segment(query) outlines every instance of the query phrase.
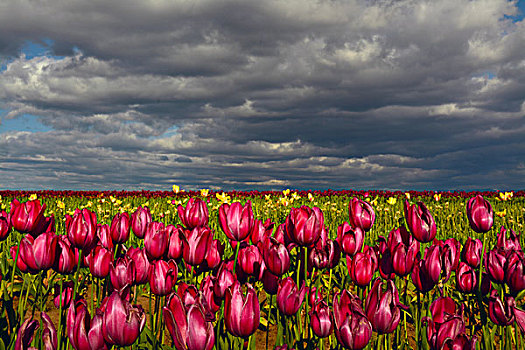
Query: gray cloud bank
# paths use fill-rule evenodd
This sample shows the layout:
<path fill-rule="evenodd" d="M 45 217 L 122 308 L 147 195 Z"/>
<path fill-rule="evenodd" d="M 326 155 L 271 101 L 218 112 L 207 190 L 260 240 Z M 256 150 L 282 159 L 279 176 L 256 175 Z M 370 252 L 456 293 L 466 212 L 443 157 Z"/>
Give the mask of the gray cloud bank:
<path fill-rule="evenodd" d="M 0 72 L 0 106 L 4 111 L 0 121 L 19 118 L 25 114 L 35 115 L 50 131 L 3 131 L 0 123 L 0 187 L 43 189 L 165 189 L 175 182 L 184 188 L 261 189 L 301 188 L 416 189 L 524 189 L 525 167 L 525 23 L 508 18 L 517 14 L 516 4 L 505 0 L 369 1 L 97 1 L 12 1 L 0 2 L 0 58 L 6 68 Z M 29 58 L 20 51 L 29 42 L 50 46 L 48 54 Z"/>

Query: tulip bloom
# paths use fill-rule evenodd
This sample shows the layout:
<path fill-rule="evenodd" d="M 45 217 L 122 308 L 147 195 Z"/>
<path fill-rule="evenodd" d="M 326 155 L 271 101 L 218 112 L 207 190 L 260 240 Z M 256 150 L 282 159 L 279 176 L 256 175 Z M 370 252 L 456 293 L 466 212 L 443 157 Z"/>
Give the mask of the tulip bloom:
<path fill-rule="evenodd" d="M 181 227 L 176 227 L 172 225 L 168 225 L 166 230 L 169 235 L 168 254 L 168 258 L 171 259 L 177 260 L 182 256 L 183 250 L 183 246 L 181 236 L 184 235 L 184 229 Z"/>
<path fill-rule="evenodd" d="M 168 295 L 172 290 L 175 285 L 177 280 L 178 270 L 177 264 L 172 260 L 168 262 L 162 260 L 158 260 L 154 262 L 154 263 L 151 269 L 150 268 L 149 281 L 150 287 L 153 294 L 163 296 Z"/>
<path fill-rule="evenodd" d="M 516 251 L 521 251 L 522 249 L 520 243 L 519 235 L 515 233 L 511 228 L 510 231 L 510 238 L 507 239 L 507 229 L 502 226 L 500 232 L 497 236 L 497 248 L 501 249 L 505 251 L 515 250 Z"/>
<path fill-rule="evenodd" d="M 96 234 L 98 238 L 99 244 L 110 251 L 113 251 L 114 244 L 111 238 L 109 225 L 107 224 L 97 224 L 97 232 Z"/>
<path fill-rule="evenodd" d="M 264 291 L 270 295 L 276 295 L 278 290 L 279 284 L 279 276 L 275 275 L 263 264 L 263 265 L 262 269 L 261 267 L 262 275 L 260 278 L 263 284 L 263 287 Z"/>
<path fill-rule="evenodd" d="M 138 238 L 144 238 L 146 232 L 146 228 L 148 224 L 152 222 L 152 216 L 150 212 L 148 207 L 143 207 L 145 208 L 139 206 L 136 211 L 132 215 L 131 222 L 131 226 L 134 233 Z"/>
<path fill-rule="evenodd" d="M 213 324 L 206 319 L 204 307 L 199 303 L 194 303 L 185 307 L 181 299 L 177 294 L 173 294 L 167 307 L 163 307 L 163 316 L 170 334 L 172 338 L 175 349 L 180 350 L 210 350 L 214 347 L 215 337 Z"/>
<path fill-rule="evenodd" d="M 505 274 L 505 281 L 507 285 L 508 285 L 512 292 L 517 293 L 525 289 L 525 260 L 522 254 L 521 255 L 517 252 L 511 251 L 507 257 L 506 267 Z"/>
<path fill-rule="evenodd" d="M 97 226 L 97 221 L 96 214 L 86 209 L 81 209 L 83 210 L 76 209 L 73 217 L 66 214 L 66 229 L 69 240 L 74 247 L 81 249 L 89 249 L 94 243 L 96 238 Z"/>
<path fill-rule="evenodd" d="M 129 238 L 131 226 L 131 222 L 128 212 L 121 213 L 123 214 L 118 213 L 113 217 L 110 228 L 110 234 L 112 239 L 115 244 L 122 243 L 126 242 Z"/>
<path fill-rule="evenodd" d="M 367 286 L 371 281 L 374 273 L 376 269 L 375 261 L 377 258 L 374 251 L 371 249 L 367 249 L 363 252 L 357 252 L 353 258 L 348 255 L 346 257 L 347 263 L 347 267 L 349 271 L 349 275 L 354 283 L 361 287 Z"/>
<path fill-rule="evenodd" d="M 431 304 L 430 308 L 432 319 L 435 324 L 440 324 L 444 323 L 449 315 L 456 314 L 456 304 L 453 298 L 447 297 L 440 297 L 435 300 Z"/>
<path fill-rule="evenodd" d="M 442 270 L 441 257 L 441 252 L 442 248 L 438 245 L 434 245 L 425 249 L 424 259 L 417 258 L 419 259 L 414 265 L 411 276 L 413 282 L 418 291 L 425 293 L 431 290 L 439 281 Z"/>
<path fill-rule="evenodd" d="M 493 249 L 486 254 L 484 261 L 485 265 L 485 269 L 487 272 L 491 280 L 496 283 L 501 284 L 505 283 L 505 267 L 507 259 L 505 251 L 498 249 Z"/>
<path fill-rule="evenodd" d="M 90 328 L 90 324 L 91 318 L 88 310 L 86 301 L 82 299 L 71 304 L 67 316 L 67 333 L 71 344 L 75 350 L 91 349 L 88 338 L 88 331 Z"/>
<path fill-rule="evenodd" d="M 263 248 L 263 256 L 264 262 L 267 268 L 274 274 L 278 276 L 281 276 L 289 270 L 290 264 L 290 256 L 288 251 L 284 244 L 283 244 L 273 237 L 268 237 L 264 239 Z"/>
<path fill-rule="evenodd" d="M 300 246 L 309 246 L 315 243 L 320 238 L 324 225 L 324 217 L 321 210 L 317 207 L 311 208 L 306 206 L 302 206 L 299 208 L 291 208 L 290 212 L 286 218 L 285 225 L 286 234 L 293 240 L 293 242 Z"/>
<path fill-rule="evenodd" d="M 218 240 L 213 239 L 210 248 L 207 253 L 204 262 L 205 264 L 200 266 L 208 270 L 213 270 L 218 267 L 222 260 L 222 256 L 224 251 L 224 245 Z"/>
<path fill-rule="evenodd" d="M 277 305 L 279 310 L 284 314 L 288 316 L 293 315 L 297 313 L 304 300 L 306 291 L 305 281 L 304 280 L 300 289 L 297 286 L 295 282 L 290 276 L 280 281 L 277 293 Z"/>
<path fill-rule="evenodd" d="M 113 253 L 101 246 L 96 246 L 91 253 L 91 258 L 89 262 L 89 269 L 92 275 L 97 278 L 104 278 L 108 276 L 110 272 L 111 267 L 113 264 Z"/>
<path fill-rule="evenodd" d="M 239 250 L 237 263 L 241 268 L 247 275 L 253 275 L 257 276 L 259 274 L 262 262 L 263 262 L 262 256 L 258 247 L 254 245 L 248 246 L 241 246 L 241 249 Z"/>
<path fill-rule="evenodd" d="M 478 267 L 480 263 L 482 252 L 483 245 L 480 239 L 472 239 L 470 236 L 465 243 L 463 247 L 462 254 L 461 253 L 462 260 L 474 268 Z"/>
<path fill-rule="evenodd" d="M 65 282 L 62 287 L 62 295 L 60 295 L 60 286 L 57 284 L 54 285 L 54 304 L 57 309 L 61 308 L 60 307 L 60 303 L 62 302 L 62 309 L 70 308 L 69 307 L 70 305 L 72 300 L 73 288 L 74 287 L 73 282 Z"/>
<path fill-rule="evenodd" d="M 108 299 L 105 307 L 105 311 L 103 315 L 103 334 L 107 343 L 122 346 L 128 346 L 134 343 L 144 328 L 146 321 L 145 313 L 140 305 L 131 305 L 126 299 L 122 299 L 118 292 L 114 291 Z"/>
<path fill-rule="evenodd" d="M 11 224 L 15 229 L 21 233 L 28 233 L 34 236 L 38 235 L 44 231 L 43 226 L 45 225 L 44 220 L 45 220 L 44 215 L 46 204 L 41 205 L 39 200 L 34 200 L 21 203 L 15 198 L 12 202 L 10 212 Z"/>
<path fill-rule="evenodd" d="M 216 280 L 214 284 L 214 293 L 215 297 L 221 300 L 224 298 L 227 289 L 233 284 L 235 280 L 235 276 L 231 270 L 226 267 L 226 264 L 223 263 L 217 272 L 217 276 Z"/>
<path fill-rule="evenodd" d="M 482 233 L 488 232 L 491 228 L 493 224 L 493 210 L 491 204 L 480 195 L 476 195 L 476 196 L 469 199 L 466 205 L 466 210 L 469 223 L 471 227 L 475 232 Z"/>
<path fill-rule="evenodd" d="M 353 228 L 346 222 L 338 226 L 336 239 L 343 252 L 348 255 L 353 255 L 358 252 L 360 252 L 363 246 L 364 238 L 364 231 L 359 227 Z"/>
<path fill-rule="evenodd" d="M 240 202 L 235 202 L 230 205 L 226 203 L 222 204 L 219 209 L 219 222 L 222 229 L 229 239 L 236 241 L 241 241 L 247 238 L 250 234 L 255 223 L 255 220 L 251 204 L 251 201 L 247 201 L 243 207 Z"/>
<path fill-rule="evenodd" d="M 135 276 L 134 281 L 135 285 L 139 285 L 147 283 L 149 279 L 149 275 L 151 267 L 152 266 L 148 259 L 148 258 L 144 249 L 141 249 L 132 247 L 128 249 L 126 255 L 134 262 L 135 268 Z"/>
<path fill-rule="evenodd" d="M 320 300 L 314 304 L 313 309 L 309 312 L 310 318 L 310 325 L 314 334 L 320 338 L 324 338 L 328 337 L 331 333 L 333 329 L 333 325 L 330 308 L 324 300 Z"/>
<path fill-rule="evenodd" d="M 359 228 L 366 232 L 370 230 L 375 220 L 375 213 L 371 205 L 367 202 L 354 197 L 349 204 L 349 219 L 351 226 L 355 228 Z"/>
<path fill-rule="evenodd" d="M 409 205 L 408 201 L 405 201 L 404 208 L 406 222 L 409 229 L 413 235 L 415 239 L 422 243 L 426 243 L 432 241 L 435 237 L 437 232 L 437 228 L 434 219 L 432 215 L 425 205 L 425 204 L 421 202 L 417 202 L 417 204 Z"/>
<path fill-rule="evenodd" d="M 55 260 L 53 265 L 53 269 L 57 272 L 61 274 L 69 274 L 73 272 L 76 267 L 78 263 L 78 259 L 67 237 L 68 236 L 60 235 L 57 238 L 57 244 L 55 256 Z"/>
<path fill-rule="evenodd" d="M 51 319 L 45 312 L 41 312 L 41 316 L 43 327 L 42 333 L 42 337 L 44 349 L 49 350 L 54 350 L 58 348 L 58 341 L 57 332 L 55 327 Z"/>
<path fill-rule="evenodd" d="M 235 336 L 239 337 L 246 338 L 255 333 L 260 323 L 260 308 L 257 293 L 253 287 L 249 284 L 246 284 L 246 296 L 242 293 L 240 283 L 236 281 L 231 287 L 227 289 L 225 297 L 224 312 L 224 317 L 226 329 Z"/>
<path fill-rule="evenodd" d="M 384 282 L 378 277 L 373 284 L 370 292 L 367 297 L 365 307 L 367 316 L 372 326 L 373 330 L 381 334 L 391 333 L 395 330 L 399 323 L 401 313 L 399 308 L 408 309 L 406 306 L 400 303 L 399 298 L 398 291 L 393 281 L 391 280 Z M 383 290 L 383 285 L 384 283 L 388 284 L 386 290 Z"/>
<path fill-rule="evenodd" d="M 107 350 L 108 346 L 105 340 L 103 333 L 104 322 L 103 318 L 105 310 L 99 309 L 95 310 L 95 315 L 90 323 L 90 328 L 88 332 L 88 337 L 91 350 Z M 106 297 L 106 306 L 108 299 Z"/>
<path fill-rule="evenodd" d="M 22 324 L 17 333 L 17 336 L 15 344 L 15 350 L 24 350 L 29 348 L 34 336 L 34 333 L 40 326 L 38 321 L 31 318 L 27 318 Z"/>
<path fill-rule="evenodd" d="M 359 303 L 358 298 L 350 294 L 347 290 L 343 290 L 339 294 L 335 294 L 333 298 L 333 306 L 334 328 L 336 337 L 339 343 L 347 349 L 356 350 L 362 349 L 368 345 L 372 334 L 372 327 Z"/>
<path fill-rule="evenodd" d="M 336 241 L 332 240 L 328 240 L 324 246 L 320 246 L 320 241 L 319 240 L 315 247 L 309 249 L 309 253 L 308 257 L 309 269 L 312 265 L 318 269 L 324 269 L 326 268 L 331 269 L 335 267 L 339 262 L 341 255 L 341 250 L 339 245 Z"/>
<path fill-rule="evenodd" d="M 164 224 L 160 222 L 152 222 L 147 225 L 145 234 L 144 241 L 145 250 L 150 262 L 154 260 L 161 259 L 167 251 L 169 237 L 167 233 L 166 228 Z"/>
<path fill-rule="evenodd" d="M 442 265 L 442 269 L 443 283 L 446 283 L 450 277 L 452 271 L 456 271 L 459 264 L 459 257 L 461 249 L 461 243 L 454 238 L 449 238 L 444 241 L 440 241 L 434 240 L 434 244 L 436 244 L 442 247 L 441 261 Z"/>
<path fill-rule="evenodd" d="M 213 237 L 213 233 L 210 228 L 206 227 L 196 227 L 190 231 L 191 230 L 184 230 L 183 233 L 184 233 L 181 237 L 183 244 L 182 249 L 182 253 L 184 261 L 188 264 L 193 266 L 198 265 L 202 263 L 206 257 L 207 252 L 210 250 L 212 243 Z"/>
<path fill-rule="evenodd" d="M 10 215 L 8 214 L 4 211 L 0 211 L 0 241 L 2 241 L 6 239 L 11 229 L 11 222 Z"/>
<path fill-rule="evenodd" d="M 21 240 L 17 265 L 22 272 L 28 272 L 32 274 L 35 274 L 41 271 L 45 271 L 54 266 L 56 257 L 57 243 L 58 237 L 52 232 L 46 232 L 34 238 L 29 234 L 28 234 Z M 14 261 L 16 257 L 16 247 L 12 247 L 11 254 Z"/>
<path fill-rule="evenodd" d="M 124 290 L 124 288 L 129 287 L 133 285 L 135 276 L 136 274 L 134 262 L 129 257 L 125 256 L 123 258 L 119 258 L 111 264 L 110 271 L 110 278 L 112 286 L 118 291 Z"/>
<path fill-rule="evenodd" d="M 489 310 L 489 317 L 496 325 L 503 326 L 507 326 L 512 324 L 515 320 L 514 313 L 514 309 L 516 305 L 514 298 L 512 296 L 508 295 L 505 296 L 504 301 L 502 301 L 498 294 L 497 290 L 493 289 L 489 298 L 488 308 Z"/>
<path fill-rule="evenodd" d="M 456 273 L 456 286 L 459 291 L 466 294 L 474 292 L 478 288 L 477 273 L 473 268 L 467 264 L 463 262 L 461 262 Z"/>
<path fill-rule="evenodd" d="M 191 230 L 196 227 L 203 226 L 207 226 L 209 218 L 208 209 L 206 204 L 203 200 L 199 199 L 190 198 L 187 203 L 185 208 L 181 205 L 177 206 L 178 215 L 183 225 L 186 229 Z"/>

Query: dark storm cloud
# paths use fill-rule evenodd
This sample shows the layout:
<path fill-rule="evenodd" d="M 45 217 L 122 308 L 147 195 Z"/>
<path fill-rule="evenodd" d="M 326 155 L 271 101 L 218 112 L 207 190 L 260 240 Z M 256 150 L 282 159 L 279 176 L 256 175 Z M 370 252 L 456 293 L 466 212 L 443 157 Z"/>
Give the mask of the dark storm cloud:
<path fill-rule="evenodd" d="M 236 188 L 386 188 L 390 189 L 521 188 L 525 167 L 525 69 L 525 29 L 523 21 L 512 22 L 504 16 L 516 15 L 515 3 L 502 0 L 480 1 L 452 0 L 428 1 L 115 1 L 55 1 L 7 1 L 0 4 L 0 57 L 4 68 L 0 73 L 0 122 L 35 114 L 50 132 L 0 131 L 0 187 L 14 188 L 169 188 L 173 182 L 189 188 L 209 187 Z M 43 44 L 49 51 L 31 58 L 21 51 L 28 42 Z"/>

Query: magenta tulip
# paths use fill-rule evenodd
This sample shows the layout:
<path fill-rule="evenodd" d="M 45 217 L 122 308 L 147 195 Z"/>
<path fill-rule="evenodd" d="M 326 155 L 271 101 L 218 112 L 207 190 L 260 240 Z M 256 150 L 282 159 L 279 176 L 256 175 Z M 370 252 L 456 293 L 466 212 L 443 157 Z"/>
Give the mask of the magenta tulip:
<path fill-rule="evenodd" d="M 324 225 L 324 217 L 321 210 L 317 207 L 311 208 L 306 206 L 302 206 L 299 208 L 292 208 L 286 219 L 285 226 L 286 233 L 293 241 L 295 243 L 300 246 L 309 246 L 315 243 L 320 238 Z"/>
<path fill-rule="evenodd" d="M 8 215 L 4 210 L 0 211 L 0 241 L 1 241 L 5 240 L 8 236 L 11 229 L 11 219 L 9 213 Z"/>
<path fill-rule="evenodd" d="M 347 349 L 356 350 L 362 349 L 368 345 L 372 334 L 372 327 L 363 310 L 357 297 L 350 294 L 346 289 L 334 295 L 333 300 L 333 306 L 334 328 L 336 337 L 339 343 Z"/>
<path fill-rule="evenodd" d="M 14 348 L 14 350 L 25 350 L 29 348 L 34 336 L 34 333 L 40 326 L 38 321 L 31 318 L 28 318 L 23 322 L 21 326 L 18 330 Z"/>
<path fill-rule="evenodd" d="M 147 283 L 149 279 L 149 275 L 151 267 L 152 266 L 148 259 L 148 258 L 144 249 L 141 249 L 132 247 L 128 249 L 126 255 L 134 262 L 135 268 L 135 276 L 134 281 L 135 285 L 139 285 Z"/>
<path fill-rule="evenodd" d="M 246 243 L 242 243 L 238 255 L 238 264 L 245 274 L 250 275 L 256 276 L 259 274 L 261 266 L 263 260 L 262 256 L 258 247 L 254 245 L 242 246 Z"/>
<path fill-rule="evenodd" d="M 91 258 L 89 262 L 89 269 L 92 275 L 97 278 L 104 278 L 108 276 L 110 272 L 111 267 L 113 264 L 113 253 L 101 246 L 96 246 L 91 253 Z"/>
<path fill-rule="evenodd" d="M 417 290 L 423 293 L 430 291 L 439 281 L 442 272 L 441 255 L 442 248 L 438 245 L 434 245 L 425 249 L 424 259 L 418 259 L 415 263 L 412 271 L 411 278 Z"/>
<path fill-rule="evenodd" d="M 161 259 L 167 251 L 169 240 L 169 236 L 167 232 L 166 228 L 164 224 L 160 222 L 152 222 L 147 225 L 146 230 L 144 238 L 144 243 L 145 251 L 151 263 L 152 262 L 157 259 Z"/>
<path fill-rule="evenodd" d="M 493 210 L 491 204 L 480 195 L 476 195 L 476 196 L 469 199 L 466 206 L 467 217 L 469 221 L 470 226 L 475 232 L 482 233 L 488 232 L 491 228 L 493 224 Z"/>
<path fill-rule="evenodd" d="M 226 329 L 235 336 L 239 337 L 246 338 L 255 333 L 260 323 L 260 308 L 256 290 L 249 284 L 246 284 L 246 295 L 242 293 L 240 283 L 236 281 L 231 287 L 227 289 L 225 297 L 224 312 L 224 317 Z"/>
<path fill-rule="evenodd" d="M 389 280 L 385 282 L 378 278 L 376 278 L 366 299 L 365 310 L 366 308 L 366 315 L 372 326 L 373 330 L 381 334 L 392 333 L 399 324 L 401 313 L 400 308 L 408 309 L 406 306 L 400 303 L 399 298 L 398 291 L 393 281 Z M 386 290 L 383 290 L 383 284 L 386 284 Z"/>
<path fill-rule="evenodd" d="M 177 294 L 173 294 L 167 307 L 163 307 L 163 316 L 170 334 L 172 338 L 175 349 L 180 350 L 210 350 L 214 347 L 215 337 L 213 323 L 207 320 L 204 308 L 200 303 L 194 303 L 190 305 L 185 305 Z"/>
<path fill-rule="evenodd" d="M 91 318 L 88 310 L 86 300 L 81 299 L 73 303 L 72 303 L 68 311 L 67 318 L 67 333 L 71 344 L 75 350 L 91 349 L 90 348 L 88 337 L 88 332 L 90 328 L 90 324 Z"/>
<path fill-rule="evenodd" d="M 66 309 L 69 308 L 72 300 L 73 288 L 74 286 L 73 282 L 70 281 L 68 282 L 63 283 L 62 290 L 62 296 L 60 293 L 60 286 L 57 284 L 54 285 L 54 304 L 57 309 L 59 309 L 62 301 L 62 309 Z"/>
<path fill-rule="evenodd" d="M 461 292 L 467 294 L 474 292 L 478 287 L 478 281 L 477 272 L 470 266 L 464 262 L 460 262 L 459 266 L 456 272 L 456 288 Z"/>
<path fill-rule="evenodd" d="M 290 276 L 280 281 L 277 293 L 277 305 L 279 310 L 285 315 L 289 316 L 293 315 L 297 313 L 305 298 L 306 290 L 305 282 L 303 281 L 301 288 L 299 289 L 296 283 Z"/>
<path fill-rule="evenodd" d="M 333 329 L 333 324 L 332 320 L 331 311 L 328 305 L 324 300 L 320 300 L 314 304 L 312 309 L 309 313 L 310 317 L 310 325 L 314 334 L 320 338 L 324 338 L 328 337 L 331 333 Z"/>
<path fill-rule="evenodd" d="M 522 254 L 515 251 L 511 251 L 507 257 L 505 273 L 505 281 L 508 286 L 513 293 L 518 293 L 525 289 L 525 259 Z"/>
<path fill-rule="evenodd" d="M 376 259 L 375 252 L 371 249 L 366 249 L 365 251 L 356 253 L 354 257 L 346 256 L 348 272 L 353 282 L 357 285 L 361 287 L 367 286 L 371 281 L 374 273 L 376 269 L 375 260 Z"/>
<path fill-rule="evenodd" d="M 168 225 L 166 230 L 169 235 L 168 254 L 168 258 L 171 259 L 177 260 L 181 258 L 183 253 L 183 246 L 181 236 L 184 235 L 184 230 L 181 226 L 177 227 L 172 225 Z"/>
<path fill-rule="evenodd" d="M 224 298 L 227 289 L 233 284 L 235 280 L 235 276 L 231 270 L 227 268 L 226 264 L 222 263 L 217 273 L 217 277 L 214 286 L 214 293 L 215 297 L 221 300 Z"/>
<path fill-rule="evenodd" d="M 497 248 L 506 251 L 512 251 L 510 250 L 518 251 L 522 251 L 520 243 L 520 235 L 515 233 L 511 228 L 509 236 L 511 237 L 507 238 L 507 229 L 502 226 L 500 232 L 497 236 Z"/>
<path fill-rule="evenodd" d="M 73 272 L 77 266 L 78 262 L 78 259 L 75 253 L 74 249 L 71 245 L 67 236 L 63 235 L 59 235 L 57 238 L 57 243 L 55 255 L 55 260 L 53 265 L 53 269 L 57 272 L 61 274 L 69 274 Z"/>
<path fill-rule="evenodd" d="M 219 222 L 222 229 L 229 239 L 236 241 L 241 241 L 247 238 L 250 234 L 255 223 L 255 220 L 251 204 L 251 201 L 247 201 L 244 207 L 240 202 L 235 202 L 230 205 L 226 203 L 222 204 L 219 209 Z"/>
<path fill-rule="evenodd" d="M 375 220 L 375 213 L 371 205 L 367 202 L 354 197 L 349 203 L 349 217 L 350 225 L 355 228 L 359 228 L 366 232 L 370 230 Z"/>
<path fill-rule="evenodd" d="M 487 252 L 484 260 L 485 268 L 490 278 L 494 283 L 501 284 L 505 283 L 505 267 L 507 259 L 507 254 L 502 250 L 498 249 L 494 249 Z"/>
<path fill-rule="evenodd" d="M 110 265 L 110 280 L 112 285 L 115 290 L 119 291 L 123 291 L 126 287 L 130 287 L 133 285 L 135 276 L 136 274 L 134 262 L 129 257 L 125 256 L 121 258 L 119 258 Z"/>
<path fill-rule="evenodd" d="M 210 250 L 213 238 L 213 232 L 207 227 L 196 227 L 191 230 L 183 230 L 184 233 L 181 237 L 183 243 L 183 247 L 182 252 L 184 261 L 188 264 L 194 266 L 198 265 L 202 263 L 206 257 L 207 252 Z"/>
<path fill-rule="evenodd" d="M 512 324 L 515 320 L 514 313 L 514 309 L 516 305 L 514 298 L 512 296 L 508 295 L 505 296 L 504 301 L 499 297 L 497 290 L 493 289 L 489 298 L 488 308 L 489 310 L 489 317 L 496 325 L 503 326 L 507 326 Z"/>
<path fill-rule="evenodd" d="M 266 266 L 274 275 L 281 276 L 289 270 L 290 266 L 290 256 L 286 246 L 273 237 L 266 237 L 263 243 L 263 258 Z"/>
<path fill-rule="evenodd" d="M 146 231 L 147 225 L 152 222 L 152 216 L 150 212 L 148 207 L 143 207 L 145 208 L 139 206 L 136 211 L 132 214 L 131 223 L 132 230 L 137 238 L 144 238 Z"/>
<path fill-rule="evenodd" d="M 97 219 L 96 214 L 86 209 L 81 209 L 83 210 L 76 209 L 73 217 L 66 215 L 66 229 L 69 240 L 74 247 L 81 249 L 88 249 L 94 245 L 96 239 L 97 225 Z"/>
<path fill-rule="evenodd" d="M 21 203 L 15 198 L 11 204 L 10 215 L 12 227 L 21 233 L 28 233 L 34 236 L 36 236 L 44 231 L 43 227 L 45 224 L 44 212 L 47 204 L 41 205 L 39 200 L 34 200 Z"/>
<path fill-rule="evenodd" d="M 415 239 L 422 243 L 426 243 L 432 241 L 435 237 L 437 232 L 437 228 L 434 219 L 432 215 L 425 205 L 425 204 L 421 202 L 417 202 L 417 204 L 409 205 L 408 201 L 405 201 L 404 208 L 405 218 L 409 229 L 413 235 Z"/>
<path fill-rule="evenodd" d="M 187 203 L 185 208 L 181 205 L 177 206 L 178 215 L 183 225 L 186 229 L 191 230 L 196 227 L 203 226 L 208 226 L 208 222 L 209 218 L 208 209 L 206 204 L 203 200 L 199 199 L 190 198 Z"/>
<path fill-rule="evenodd" d="M 156 260 L 153 264 L 151 270 L 150 268 L 149 281 L 150 287 L 153 294 L 163 296 L 167 295 L 171 292 L 177 281 L 178 269 L 177 265 L 173 259 L 168 262 L 161 260 Z"/>
<path fill-rule="evenodd" d="M 364 238 L 364 231 L 360 227 L 352 228 L 346 221 L 344 223 L 338 226 L 336 239 L 340 246 L 343 252 L 348 255 L 353 255 L 358 252 L 360 252 L 363 246 Z"/>
<path fill-rule="evenodd" d="M 132 305 L 125 299 L 121 298 L 118 292 L 114 291 L 108 299 L 105 307 L 105 311 L 103 315 L 103 335 L 107 343 L 122 346 L 128 346 L 134 343 L 144 328 L 146 321 L 145 313 L 140 305 Z"/>
<path fill-rule="evenodd" d="M 110 234 L 112 239 L 115 244 L 122 243 L 126 242 L 129 238 L 131 226 L 131 222 L 128 212 L 118 213 L 113 217 L 110 227 Z"/>
<path fill-rule="evenodd" d="M 114 244 L 111 237 L 109 225 L 107 224 L 97 224 L 97 230 L 98 244 L 99 244 L 110 251 L 113 251 Z"/>
<path fill-rule="evenodd" d="M 472 239 L 470 236 L 465 243 L 462 250 L 461 256 L 462 260 L 474 268 L 478 267 L 480 263 L 481 259 L 483 245 L 480 239 Z"/>

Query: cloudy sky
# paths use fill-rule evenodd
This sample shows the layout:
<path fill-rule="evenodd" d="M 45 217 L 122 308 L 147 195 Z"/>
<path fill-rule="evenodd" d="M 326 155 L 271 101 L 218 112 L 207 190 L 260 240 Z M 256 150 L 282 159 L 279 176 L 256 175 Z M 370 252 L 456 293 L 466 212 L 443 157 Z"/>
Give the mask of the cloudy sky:
<path fill-rule="evenodd" d="M 175 182 L 185 189 L 344 189 L 525 189 L 525 42 L 524 1 L 490 0 L 362 0 L 222 1 L 212 0 L 168 1 L 0 0 L 0 189 L 170 189 Z"/>

